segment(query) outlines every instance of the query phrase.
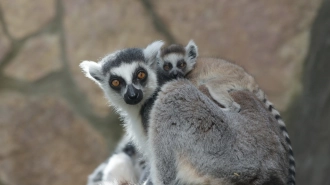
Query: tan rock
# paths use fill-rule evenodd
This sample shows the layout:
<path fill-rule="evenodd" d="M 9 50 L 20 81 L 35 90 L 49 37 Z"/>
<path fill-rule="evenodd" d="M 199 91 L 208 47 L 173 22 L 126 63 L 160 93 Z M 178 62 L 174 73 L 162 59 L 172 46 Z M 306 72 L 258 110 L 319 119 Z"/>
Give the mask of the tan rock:
<path fill-rule="evenodd" d="M 61 62 L 59 50 L 60 50 L 58 36 L 54 35 L 41 35 L 41 36 L 34 38 L 29 39 L 25 44 L 22 49 L 18 54 L 9 64 L 5 69 L 5 74 L 11 77 L 32 82 L 41 78 L 53 71 L 59 70 L 61 66 Z"/>
<path fill-rule="evenodd" d="M 24 0 L 6 1 L 6 0 L 0 2 L 2 10 L 4 13 L 4 17 L 7 24 L 8 30 L 13 37 L 17 38 L 21 38 L 38 30 L 39 29 L 54 17 L 55 13 L 55 0 L 37 0 L 32 2 Z"/>
<path fill-rule="evenodd" d="M 255 76 L 257 80 L 278 109 L 285 110 L 288 100 L 286 91 L 290 91 L 292 84 L 287 82 L 294 82 L 292 74 L 296 73 L 294 68 L 288 73 L 286 69 L 288 65 L 294 61 L 301 65 L 302 56 L 294 56 L 298 59 L 289 60 L 280 56 L 279 51 L 287 43 L 305 30 L 310 28 L 313 19 L 320 4 L 321 0 L 311 1 L 304 1 L 296 0 L 292 1 L 282 0 L 258 1 L 209 0 L 205 1 L 191 0 L 175 1 L 173 0 L 165 1 L 158 0 L 154 2 L 155 9 L 165 22 L 169 29 L 182 44 L 186 44 L 190 39 L 194 39 L 199 48 L 200 56 L 210 56 L 219 57 L 231 60 L 246 68 L 248 72 Z M 299 48 L 308 48 L 308 42 L 304 41 Z"/>
<path fill-rule="evenodd" d="M 6 36 L 3 31 L 3 29 L 0 29 L 0 41 L 1 39 L 0 46 L 0 63 L 1 63 L 3 56 L 7 53 L 9 48 L 10 48 L 10 42 L 8 38 Z"/>
<path fill-rule="evenodd" d="M 97 61 L 109 53 L 119 49 L 130 47 L 145 47 L 150 43 L 156 40 L 164 39 L 154 28 L 150 18 L 146 14 L 144 9 L 139 1 L 118 1 L 114 0 L 82 1 L 74 0 L 72 1 L 63 1 L 65 5 L 65 26 L 70 64 L 75 79 L 79 86 L 83 89 L 97 114 L 102 115 L 108 114 L 109 110 L 108 104 L 100 88 L 84 76 L 79 67 L 79 63 L 84 60 L 88 60 Z"/>
<path fill-rule="evenodd" d="M 12 92 L 2 92 L 0 95 L 0 142 L 1 146 L 0 159 L 0 174 L 5 184 L 42 185 L 79 184 L 85 184 L 87 176 L 98 164 L 106 158 L 107 148 L 104 139 L 93 129 L 88 124 L 85 120 L 75 115 L 63 101 L 58 98 L 50 97 L 28 97 Z"/>

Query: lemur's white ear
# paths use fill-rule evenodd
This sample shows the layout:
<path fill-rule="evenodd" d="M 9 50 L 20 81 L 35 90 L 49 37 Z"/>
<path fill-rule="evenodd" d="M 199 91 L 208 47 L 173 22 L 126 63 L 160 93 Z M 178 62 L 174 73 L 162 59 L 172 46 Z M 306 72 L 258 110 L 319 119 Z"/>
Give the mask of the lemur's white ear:
<path fill-rule="evenodd" d="M 186 56 L 190 62 L 191 62 L 195 63 L 198 55 L 198 48 L 196 44 L 195 44 L 193 40 L 192 41 L 191 39 L 185 48 L 186 52 Z"/>
<path fill-rule="evenodd" d="M 145 48 L 143 52 L 144 52 L 144 55 L 147 61 L 148 65 L 152 65 L 157 63 L 156 61 L 158 53 L 163 45 L 164 45 L 164 42 L 162 41 L 156 41 L 152 43 Z"/>
<path fill-rule="evenodd" d="M 97 63 L 92 61 L 84 61 L 79 64 L 80 68 L 82 69 L 86 76 L 87 77 L 91 79 L 97 83 L 100 84 L 104 79 L 105 78 L 102 72 L 100 64 Z"/>

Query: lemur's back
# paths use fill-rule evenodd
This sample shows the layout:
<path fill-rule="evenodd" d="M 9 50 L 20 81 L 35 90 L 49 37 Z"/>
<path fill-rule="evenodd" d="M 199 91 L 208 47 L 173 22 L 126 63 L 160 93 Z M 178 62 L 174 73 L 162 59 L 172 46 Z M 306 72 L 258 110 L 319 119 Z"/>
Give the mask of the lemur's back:
<path fill-rule="evenodd" d="M 255 93 L 259 88 L 256 82 L 252 76 L 245 72 L 243 68 L 239 66 L 224 60 L 215 58 L 203 58 L 198 58 L 194 68 L 186 77 L 197 86 L 201 85 L 206 84 L 211 81 L 217 79 L 221 79 L 223 84 L 227 83 L 232 85 L 234 87 L 242 87 L 238 89 L 247 89 Z M 216 84 L 219 85 L 221 84 Z"/>
<path fill-rule="evenodd" d="M 276 119 L 283 136 L 284 136 L 288 149 L 289 173 L 289 177 L 288 184 L 295 184 L 295 162 L 289 136 L 287 132 L 285 124 L 282 119 L 279 112 L 275 109 L 272 103 L 266 98 L 265 93 L 261 90 L 253 77 L 249 74 L 241 67 L 237 65 L 221 59 L 211 58 L 203 58 L 198 58 L 194 68 L 186 77 L 201 91 L 205 94 L 211 99 L 222 107 L 230 108 L 228 109 L 240 111 L 240 105 L 235 102 L 230 95 L 229 92 L 233 90 L 247 90 L 255 94 L 258 99 L 263 102 L 265 106 L 272 114 Z"/>

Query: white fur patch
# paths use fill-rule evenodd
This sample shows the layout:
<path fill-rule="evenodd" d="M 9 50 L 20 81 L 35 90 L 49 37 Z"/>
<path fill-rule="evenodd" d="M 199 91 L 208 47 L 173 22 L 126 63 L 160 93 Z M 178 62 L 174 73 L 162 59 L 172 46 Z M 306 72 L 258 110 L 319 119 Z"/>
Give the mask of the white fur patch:
<path fill-rule="evenodd" d="M 104 76 L 101 71 L 101 66 L 97 63 L 93 61 L 82 61 L 79 66 L 83 71 L 86 76 L 95 82 L 100 85 L 100 80 L 104 80 Z M 96 79 L 97 78 L 99 79 Z"/>
<path fill-rule="evenodd" d="M 164 57 L 164 61 L 170 62 L 174 68 L 175 67 L 177 66 L 177 62 L 182 59 L 184 59 L 184 56 L 181 54 L 175 53 L 171 53 L 165 56 Z"/>
<path fill-rule="evenodd" d="M 113 74 L 122 77 L 125 81 L 127 85 L 132 84 L 132 81 L 133 75 L 136 70 L 139 66 L 139 62 L 133 62 L 131 63 L 124 63 L 122 64 L 118 67 L 113 68 L 110 70 L 110 74 Z"/>
<path fill-rule="evenodd" d="M 121 182 L 130 182 L 134 183 L 138 181 L 138 178 L 134 171 L 134 167 L 132 162 L 129 156 L 124 153 L 118 153 L 120 154 L 115 154 L 110 158 L 108 163 L 104 170 L 103 171 L 104 177 L 103 175 L 102 181 L 116 181 L 114 180 Z"/>
<path fill-rule="evenodd" d="M 149 60 L 156 57 L 158 52 L 163 45 L 164 43 L 163 41 L 159 40 L 160 41 L 156 41 L 147 46 L 144 50 L 145 51 L 143 51 L 146 58 L 147 59 Z"/>

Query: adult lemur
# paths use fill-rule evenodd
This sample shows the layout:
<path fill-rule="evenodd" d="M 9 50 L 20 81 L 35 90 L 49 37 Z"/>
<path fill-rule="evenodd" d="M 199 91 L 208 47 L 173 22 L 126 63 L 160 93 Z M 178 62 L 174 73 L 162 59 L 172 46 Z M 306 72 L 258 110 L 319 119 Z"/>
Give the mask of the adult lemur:
<path fill-rule="evenodd" d="M 285 161 L 286 149 L 281 138 L 276 136 L 277 130 L 273 125 L 274 119 L 267 114 L 253 98 L 245 104 L 253 103 L 239 113 L 232 111 L 222 111 L 217 104 L 210 100 L 210 96 L 205 96 L 187 80 L 182 80 L 166 84 L 163 88 L 153 108 L 149 122 L 145 113 L 149 111 L 157 91 L 157 85 L 155 61 L 156 54 L 163 43 L 156 42 L 143 49 L 125 49 L 114 53 L 102 59 L 99 63 L 84 61 L 81 65 L 87 76 L 99 84 L 112 104 L 118 111 L 124 119 L 127 130 L 142 151 L 151 151 L 147 154 L 151 159 L 151 172 L 154 184 L 261 184 L 284 184 L 287 175 L 284 171 L 288 165 Z M 149 144 L 147 144 L 147 132 L 149 137 Z M 252 96 L 246 96 L 248 100 Z M 239 102 L 242 106 L 245 102 Z"/>
<path fill-rule="evenodd" d="M 234 101 L 228 92 L 235 90 L 247 90 L 255 94 L 256 97 L 265 104 L 266 108 L 271 112 L 276 119 L 289 148 L 288 155 L 290 167 L 289 168 L 289 177 L 288 184 L 295 184 L 295 162 L 289 136 L 284 122 L 281 117 L 279 112 L 275 109 L 273 105 L 266 97 L 264 92 L 259 87 L 253 77 L 246 72 L 243 68 L 239 66 L 224 60 L 213 58 L 198 58 L 196 65 L 196 60 L 191 60 L 190 58 L 195 59 L 198 55 L 197 47 L 193 41 L 190 41 L 186 47 L 176 44 L 165 47 L 160 50 L 158 54 L 159 73 L 168 78 L 172 78 L 178 75 L 184 76 L 190 72 L 190 74 L 186 76 L 191 82 L 203 92 L 207 93 L 224 110 L 239 111 L 240 109 L 240 105 Z"/>

